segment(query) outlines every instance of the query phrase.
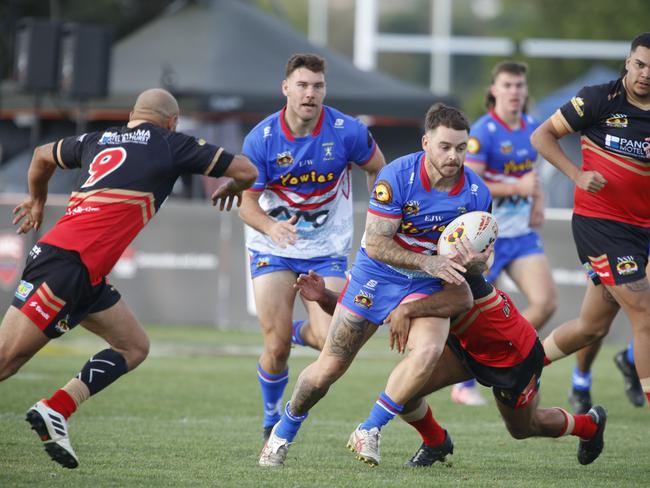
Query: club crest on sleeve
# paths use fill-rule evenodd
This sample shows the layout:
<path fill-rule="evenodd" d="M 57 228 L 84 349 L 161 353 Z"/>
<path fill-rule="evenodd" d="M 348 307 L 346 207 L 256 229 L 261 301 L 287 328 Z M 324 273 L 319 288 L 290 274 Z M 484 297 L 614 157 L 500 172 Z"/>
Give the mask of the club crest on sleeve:
<path fill-rule="evenodd" d="M 385 180 L 380 180 L 376 185 L 373 194 L 373 198 L 378 202 L 382 204 L 389 204 L 392 200 L 392 189 L 390 184 Z"/>

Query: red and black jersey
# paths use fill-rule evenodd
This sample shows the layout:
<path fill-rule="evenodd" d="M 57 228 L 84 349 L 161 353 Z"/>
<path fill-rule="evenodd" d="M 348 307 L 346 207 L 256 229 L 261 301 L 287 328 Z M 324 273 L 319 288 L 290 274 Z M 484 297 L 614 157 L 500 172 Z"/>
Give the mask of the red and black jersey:
<path fill-rule="evenodd" d="M 234 157 L 222 148 L 208 144 L 203 140 L 167 130 L 149 123 L 143 123 L 132 128 L 124 126 L 62 139 L 55 143 L 53 149 L 54 161 L 62 168 L 80 168 L 88 177 L 71 196 L 65 215 L 42 237 L 41 242 L 78 252 L 89 272 L 91 283 L 96 284 L 109 273 L 125 249 L 154 215 L 171 192 L 176 179 L 184 173 L 201 174 L 217 177 L 222 176 Z"/>
<path fill-rule="evenodd" d="M 643 104 L 626 91 L 623 78 L 601 85 L 584 87 L 580 92 L 554 114 L 551 120 L 558 130 L 581 131 L 582 167 L 583 171 L 599 171 L 608 182 L 600 192 L 590 193 L 576 187 L 574 212 L 579 215 L 613 220 L 643 227 L 650 227 L 650 160 L 643 149 L 650 145 L 645 139 L 650 136 L 650 104 Z"/>
<path fill-rule="evenodd" d="M 530 323 L 525 319 L 507 294 L 489 284 L 484 283 L 492 289 L 487 295 L 474 299 L 474 305 L 470 311 L 453 319 L 451 323 L 450 333 L 456 335 L 462 348 L 474 359 L 481 364 L 493 367 L 509 367 L 519 364 L 527 358 L 537 339 L 537 333 Z"/>

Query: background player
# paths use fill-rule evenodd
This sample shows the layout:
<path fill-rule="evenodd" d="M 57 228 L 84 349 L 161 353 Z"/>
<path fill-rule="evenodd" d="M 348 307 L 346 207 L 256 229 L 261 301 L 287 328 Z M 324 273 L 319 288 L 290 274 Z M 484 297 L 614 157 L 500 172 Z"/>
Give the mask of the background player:
<path fill-rule="evenodd" d="M 32 248 L 12 305 L 8 309 L 0 326 L 0 381 L 12 375 L 51 339 L 58 337 L 78 324 L 104 339 L 110 347 L 97 353 L 84 365 L 79 374 L 46 400 L 38 401 L 27 413 L 27 420 L 39 436 L 52 459 L 68 469 L 77 467 L 78 459 L 69 441 L 67 420 L 81 403 L 139 365 L 148 355 L 149 341 L 144 330 L 116 289 L 108 284 L 106 277 L 124 250 L 153 217 L 170 193 L 176 180 L 181 174 L 190 173 L 228 177 L 212 196 L 213 202 L 228 210 L 240 199 L 242 191 L 253 183 L 257 175 L 255 167 L 244 157 L 231 155 L 223 149 L 174 131 L 180 110 L 173 96 L 164 90 L 152 89 L 144 92 L 138 97 L 127 125 L 67 138 L 36 148 L 28 172 L 29 197 L 14 210 L 19 235 L 41 227 L 49 180 L 58 166 L 63 169 L 78 168 L 88 175 L 77 191 L 72 193 L 65 215 Z"/>
<path fill-rule="evenodd" d="M 322 274 L 332 289 L 339 290 L 344 286 L 347 257 L 351 249 L 353 222 L 353 203 L 351 189 L 350 162 L 354 162 L 367 173 L 368 187 L 372 188 L 377 173 L 385 164 L 384 158 L 364 123 L 322 104 L 326 94 L 325 59 L 313 54 L 295 54 L 288 61 L 281 92 L 286 96 L 286 107 L 265 119 L 250 132 L 244 142 L 243 151 L 258 168 L 259 176 L 251 190 L 244 194 L 240 215 L 246 225 L 246 242 L 249 252 L 256 307 L 264 338 L 264 350 L 258 362 L 258 375 L 264 411 L 263 430 L 265 440 L 282 413 L 282 396 L 288 380 L 288 359 L 292 342 L 322 349 L 331 317 L 312 304 L 305 303 L 309 318 L 308 322 L 292 321 L 295 293 L 292 286 L 298 274 L 313 269 Z"/>
<path fill-rule="evenodd" d="M 522 313 L 537 330 L 541 329 L 556 309 L 556 292 L 548 260 L 544 253 L 542 241 L 536 229 L 542 226 L 544 218 L 544 199 L 534 166 L 537 159 L 537 152 L 530 142 L 530 135 L 539 124 L 526 113 L 528 96 L 527 75 L 527 65 L 512 61 L 503 61 L 492 69 L 492 81 L 486 96 L 487 113 L 472 125 L 466 164 L 483 177 L 491 192 L 494 202 L 493 212 L 499 225 L 499 237 L 495 243 L 494 262 L 489 271 L 488 280 L 493 283 L 504 270 L 527 299 L 528 306 Z M 452 401 L 469 405 L 484 405 L 485 400 L 475 387 L 475 380 L 470 381 L 452 388 Z"/>
<path fill-rule="evenodd" d="M 261 453 L 259 463 L 263 466 L 283 465 L 288 449 L 310 408 L 324 396 L 331 385 L 346 371 L 360 348 L 389 314 L 401 301 L 429 295 L 443 289 L 439 278 L 452 285 L 462 285 L 464 268 L 443 256 L 434 255 L 437 241 L 444 227 L 461 213 L 474 210 L 490 210 L 491 200 L 488 189 L 477 175 L 463 166 L 468 137 L 469 125 L 463 114 L 455 108 L 436 103 L 426 114 L 422 145 L 423 151 L 401 157 L 382 170 L 375 186 L 368 210 L 364 243 L 358 253 L 347 284 L 334 315 L 326 343 L 317 360 L 301 373 L 289 403 Z M 381 429 L 419 389 L 431 372 L 444 346 L 449 326 L 448 318 L 426 317 L 412 322 L 408 342 L 409 354 L 396 366 L 369 417 L 352 435 L 351 442 L 362 451 L 372 450 Z M 460 307 L 470 298 L 463 286 Z"/>
<path fill-rule="evenodd" d="M 617 310 L 614 302 L 622 308 L 632 325 L 635 363 L 646 400 L 650 395 L 650 288 L 645 271 L 650 241 L 650 173 L 648 169 L 650 152 L 650 31 L 637 36 L 632 42 L 630 53 L 625 63 L 626 72 L 623 77 L 602 85 L 585 87 L 538 128 L 532 136 L 532 142 L 541 154 L 576 184 L 572 227 L 579 258 L 591 277 L 578 319 L 566 323 L 553 331 L 544 341 L 545 352 L 549 360 L 556 360 L 606 335 Z M 575 166 L 559 146 L 558 139 L 574 131 L 581 131 L 582 170 Z"/>

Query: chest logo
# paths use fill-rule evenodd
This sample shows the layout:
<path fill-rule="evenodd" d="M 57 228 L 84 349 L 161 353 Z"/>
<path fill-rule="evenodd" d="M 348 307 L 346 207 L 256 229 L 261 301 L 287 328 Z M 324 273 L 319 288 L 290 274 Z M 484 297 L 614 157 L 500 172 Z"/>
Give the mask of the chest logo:
<path fill-rule="evenodd" d="M 500 145 L 500 152 L 503 154 L 508 154 L 512 152 L 513 151 L 513 147 L 511 141 L 502 141 Z"/>
<path fill-rule="evenodd" d="M 292 155 L 290 151 L 284 151 L 286 152 L 279 153 L 277 156 L 276 162 L 279 166 L 284 167 L 288 166 L 292 164 L 294 160 Z"/>
<path fill-rule="evenodd" d="M 471 154 L 475 154 L 479 152 L 480 148 L 480 142 L 477 138 L 473 137 L 470 137 L 468 141 L 467 150 L 467 152 Z"/>
<path fill-rule="evenodd" d="M 605 125 L 608 127 L 619 128 L 628 128 L 628 119 L 626 114 L 611 114 L 605 121 Z"/>

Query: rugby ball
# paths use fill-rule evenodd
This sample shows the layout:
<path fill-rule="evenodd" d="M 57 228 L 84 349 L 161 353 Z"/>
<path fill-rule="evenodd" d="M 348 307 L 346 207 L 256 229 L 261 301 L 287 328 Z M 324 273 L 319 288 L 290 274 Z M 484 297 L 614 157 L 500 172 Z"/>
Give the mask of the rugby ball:
<path fill-rule="evenodd" d="M 448 224 L 443 231 L 438 241 L 438 254 L 443 255 L 449 254 L 462 237 L 467 237 L 475 250 L 478 252 L 482 252 L 486 250 L 490 244 L 496 240 L 498 233 L 498 228 L 496 220 L 491 213 L 481 211 L 472 211 L 461 215 Z"/>

